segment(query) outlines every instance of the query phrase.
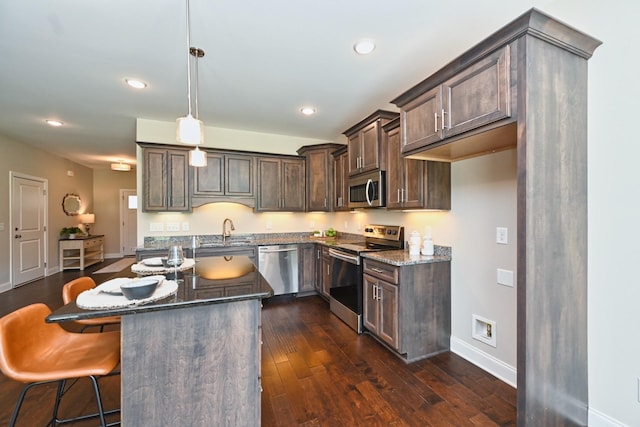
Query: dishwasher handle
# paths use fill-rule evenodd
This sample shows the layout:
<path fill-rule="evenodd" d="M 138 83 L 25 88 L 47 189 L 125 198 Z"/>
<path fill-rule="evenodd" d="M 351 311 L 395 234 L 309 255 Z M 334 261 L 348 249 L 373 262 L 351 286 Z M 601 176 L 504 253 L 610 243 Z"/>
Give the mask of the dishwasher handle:
<path fill-rule="evenodd" d="M 296 251 L 298 247 L 294 246 L 284 246 L 286 247 L 278 246 L 259 246 L 258 249 L 259 253 L 270 253 L 287 252 Z"/>

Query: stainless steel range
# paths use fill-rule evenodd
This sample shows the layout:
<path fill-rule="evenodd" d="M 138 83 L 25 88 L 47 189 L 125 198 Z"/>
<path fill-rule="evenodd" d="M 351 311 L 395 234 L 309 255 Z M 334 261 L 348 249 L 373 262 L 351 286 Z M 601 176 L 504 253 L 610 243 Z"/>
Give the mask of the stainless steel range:
<path fill-rule="evenodd" d="M 363 234 L 366 240 L 362 243 L 352 243 L 338 244 L 328 250 L 331 257 L 330 270 L 331 274 L 330 301 L 330 310 L 337 316 L 358 333 L 362 333 L 363 293 L 363 278 L 361 253 L 366 252 L 399 249 L 404 249 L 404 230 L 403 226 L 383 225 L 366 225 Z"/>

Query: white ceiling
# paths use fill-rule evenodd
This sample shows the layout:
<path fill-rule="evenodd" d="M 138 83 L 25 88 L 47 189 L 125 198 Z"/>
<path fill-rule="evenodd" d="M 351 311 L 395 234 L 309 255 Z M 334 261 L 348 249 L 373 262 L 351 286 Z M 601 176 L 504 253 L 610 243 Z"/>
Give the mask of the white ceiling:
<path fill-rule="evenodd" d="M 543 9 L 546 3 L 517 0 L 403 0 L 389 1 L 367 0 L 191 0 L 191 44 L 206 51 L 199 63 L 199 114 L 205 125 L 334 141 L 345 130 L 379 108 L 393 109 L 388 102 L 533 6 Z M 93 168 L 101 168 L 118 159 L 135 162 L 135 118 L 171 121 L 187 113 L 185 0 L 7 0 L 0 3 L 0 134 L 54 153 Z M 369 56 L 357 56 L 352 49 L 353 42 L 364 37 L 376 39 L 377 49 Z M 145 80 L 149 87 L 141 91 L 128 88 L 123 81 L 128 77 Z M 311 103 L 319 111 L 314 117 L 302 117 L 298 108 Z M 66 125 L 56 129 L 45 124 L 47 118 L 62 120 Z"/>

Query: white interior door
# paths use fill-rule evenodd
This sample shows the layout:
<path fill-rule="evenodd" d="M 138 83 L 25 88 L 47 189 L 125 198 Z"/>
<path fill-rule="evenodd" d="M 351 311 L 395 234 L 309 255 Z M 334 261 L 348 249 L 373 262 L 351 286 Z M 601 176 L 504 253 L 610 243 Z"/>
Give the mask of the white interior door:
<path fill-rule="evenodd" d="M 120 222 L 121 226 L 120 239 L 120 251 L 123 256 L 130 255 L 134 255 L 137 244 L 137 199 L 136 190 L 131 190 L 125 189 L 120 191 Z"/>
<path fill-rule="evenodd" d="M 47 183 L 45 179 L 14 174 L 12 172 L 11 177 L 11 233 L 12 243 L 11 247 L 12 285 L 14 287 L 39 278 L 44 277 L 46 264 L 46 229 Z"/>

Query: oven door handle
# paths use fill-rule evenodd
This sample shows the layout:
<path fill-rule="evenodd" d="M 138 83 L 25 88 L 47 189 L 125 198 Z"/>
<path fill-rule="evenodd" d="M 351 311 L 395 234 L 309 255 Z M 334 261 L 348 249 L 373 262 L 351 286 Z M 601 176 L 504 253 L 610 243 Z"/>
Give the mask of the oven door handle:
<path fill-rule="evenodd" d="M 360 258 L 359 256 L 355 256 L 329 248 L 329 255 L 333 257 L 355 265 L 360 265 Z"/>

